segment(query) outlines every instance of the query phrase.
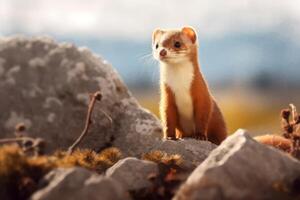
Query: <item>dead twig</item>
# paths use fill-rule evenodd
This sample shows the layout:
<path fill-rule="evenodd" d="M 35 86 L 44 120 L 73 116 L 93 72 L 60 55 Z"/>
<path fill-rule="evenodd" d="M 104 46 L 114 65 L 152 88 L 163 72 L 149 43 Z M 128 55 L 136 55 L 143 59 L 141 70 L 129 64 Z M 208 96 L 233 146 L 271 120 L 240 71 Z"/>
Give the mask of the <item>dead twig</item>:
<path fill-rule="evenodd" d="M 0 139 L 0 144 L 11 143 L 22 142 L 26 140 L 31 141 L 35 140 L 32 138 L 26 137 L 22 137 L 20 138 L 8 138 Z"/>
<path fill-rule="evenodd" d="M 17 143 L 24 153 L 34 153 L 32 154 L 36 156 L 40 155 L 43 155 L 45 151 L 45 144 L 46 144 L 44 140 L 40 138 L 36 138 L 28 137 L 26 131 L 26 127 L 24 123 L 18 123 L 15 127 L 15 131 L 14 133 L 16 137 L 14 138 L 8 138 L 0 139 L 0 144 L 15 143 Z"/>
<path fill-rule="evenodd" d="M 299 159 L 300 159 L 300 116 L 297 112 L 296 107 L 292 104 L 290 104 L 288 109 L 285 109 L 281 111 L 282 123 L 281 121 L 283 132 L 283 136 L 288 139 L 292 142 L 292 144 L 290 152 L 291 155 Z"/>
<path fill-rule="evenodd" d="M 292 104 L 288 105 L 290 106 L 290 108 L 292 115 L 292 122 L 295 126 L 298 120 L 298 116 L 299 117 L 295 106 Z"/>
<path fill-rule="evenodd" d="M 105 111 L 101 110 L 100 110 L 105 116 L 109 121 L 111 126 L 113 124 L 113 120 L 112 119 Z"/>
<path fill-rule="evenodd" d="M 14 133 L 17 138 L 20 137 L 26 136 L 27 135 L 26 132 L 26 127 L 24 123 L 18 123 L 15 127 L 15 131 Z"/>
<path fill-rule="evenodd" d="M 76 148 L 86 135 L 92 122 L 91 119 L 92 112 L 96 101 L 100 101 L 102 97 L 100 91 L 98 91 L 91 95 L 90 99 L 91 99 L 89 104 L 88 107 L 87 118 L 86 116 L 85 126 L 81 134 L 73 144 L 69 147 L 68 152 L 69 155 L 73 153 L 74 149 Z M 111 119 L 110 116 L 109 119 Z"/>
<path fill-rule="evenodd" d="M 10 138 L 0 139 L 0 144 L 14 143 L 18 143 L 19 145 L 22 149 L 24 153 L 26 153 L 33 152 L 35 156 L 42 155 L 44 154 L 45 145 L 45 141 L 44 140 L 40 138 L 23 137 L 19 137 L 17 138 Z"/>

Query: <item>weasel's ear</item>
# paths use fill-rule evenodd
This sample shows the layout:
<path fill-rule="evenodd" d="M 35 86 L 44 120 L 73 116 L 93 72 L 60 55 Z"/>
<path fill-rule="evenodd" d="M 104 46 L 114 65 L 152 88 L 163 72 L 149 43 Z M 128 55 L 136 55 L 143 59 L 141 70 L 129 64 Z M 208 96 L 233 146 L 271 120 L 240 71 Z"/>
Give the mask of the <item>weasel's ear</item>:
<path fill-rule="evenodd" d="M 181 31 L 183 31 L 181 32 L 187 36 L 188 36 L 194 45 L 195 41 L 196 43 L 197 37 L 196 33 L 194 29 L 190 27 L 183 27 Z"/>
<path fill-rule="evenodd" d="M 157 29 L 154 30 L 152 34 L 152 42 L 154 42 L 157 36 L 158 35 L 163 32 L 162 31 L 162 30 L 157 28 Z"/>

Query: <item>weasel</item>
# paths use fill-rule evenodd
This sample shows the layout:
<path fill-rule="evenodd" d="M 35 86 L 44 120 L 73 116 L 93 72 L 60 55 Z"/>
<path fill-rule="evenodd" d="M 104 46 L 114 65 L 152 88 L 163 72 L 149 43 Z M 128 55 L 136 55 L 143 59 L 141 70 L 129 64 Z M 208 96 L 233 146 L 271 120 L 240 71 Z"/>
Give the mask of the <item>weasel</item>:
<path fill-rule="evenodd" d="M 227 132 L 225 122 L 221 112 L 216 102 L 210 92 L 207 84 L 199 68 L 197 35 L 194 29 L 190 27 L 183 27 L 182 29 L 174 30 L 168 30 L 156 29 L 152 35 L 152 45 L 154 58 L 160 62 L 160 88 L 161 93 L 160 106 L 160 114 L 164 129 L 164 138 L 171 139 L 176 139 L 186 137 L 191 137 L 203 140 L 208 140 L 216 144 L 220 144 L 227 136 Z"/>
<path fill-rule="evenodd" d="M 279 135 L 260 135 L 262 136 L 258 136 L 254 137 L 255 140 L 260 143 L 271 146 L 286 152 L 290 152 L 292 149 L 292 141 Z"/>

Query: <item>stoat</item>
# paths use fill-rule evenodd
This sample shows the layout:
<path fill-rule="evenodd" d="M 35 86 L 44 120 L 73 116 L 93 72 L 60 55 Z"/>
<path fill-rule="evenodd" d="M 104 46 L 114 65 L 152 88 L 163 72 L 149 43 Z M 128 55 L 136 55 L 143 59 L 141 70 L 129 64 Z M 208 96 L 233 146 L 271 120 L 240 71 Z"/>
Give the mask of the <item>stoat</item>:
<path fill-rule="evenodd" d="M 164 128 L 164 138 L 173 139 L 188 137 L 204 140 L 208 140 L 216 144 L 220 144 L 227 136 L 227 132 L 225 122 L 221 112 L 216 102 L 212 96 L 205 80 L 199 68 L 197 35 L 194 29 L 190 27 L 186 27 L 176 30 L 168 30 L 156 29 L 153 33 L 152 37 L 153 55 L 155 59 L 159 61 L 160 67 L 160 86 L 161 90 L 160 109 L 160 113 Z"/>

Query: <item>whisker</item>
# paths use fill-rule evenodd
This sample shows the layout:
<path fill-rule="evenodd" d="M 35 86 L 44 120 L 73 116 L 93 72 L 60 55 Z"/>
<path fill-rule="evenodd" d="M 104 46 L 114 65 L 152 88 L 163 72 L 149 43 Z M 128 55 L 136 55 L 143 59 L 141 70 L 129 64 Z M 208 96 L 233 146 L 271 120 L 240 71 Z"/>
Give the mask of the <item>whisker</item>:
<path fill-rule="evenodd" d="M 152 57 L 151 57 L 146 60 L 147 62 L 147 64 L 152 65 L 156 64 L 158 62 Z"/>
<path fill-rule="evenodd" d="M 152 56 L 152 53 L 146 53 L 148 54 L 144 54 L 136 57 L 138 57 L 138 59 L 142 59 L 147 58 Z"/>
<path fill-rule="evenodd" d="M 142 62 L 149 65 L 150 64 L 154 64 L 155 63 L 155 59 L 153 57 L 152 53 L 150 53 L 146 54 L 141 56 L 140 55 L 138 59 Z"/>

